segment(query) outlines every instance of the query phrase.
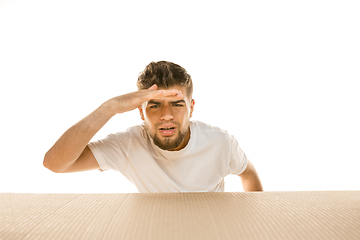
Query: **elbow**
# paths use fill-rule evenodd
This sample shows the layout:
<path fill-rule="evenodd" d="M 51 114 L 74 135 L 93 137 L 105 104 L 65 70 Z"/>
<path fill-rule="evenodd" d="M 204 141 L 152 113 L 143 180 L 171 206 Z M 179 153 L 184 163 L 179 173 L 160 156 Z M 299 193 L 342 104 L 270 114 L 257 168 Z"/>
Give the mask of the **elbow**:
<path fill-rule="evenodd" d="M 59 167 L 56 167 L 56 160 L 48 153 L 50 152 L 47 152 L 44 157 L 43 164 L 44 167 L 55 173 L 61 173 L 64 171 L 61 171 Z"/>

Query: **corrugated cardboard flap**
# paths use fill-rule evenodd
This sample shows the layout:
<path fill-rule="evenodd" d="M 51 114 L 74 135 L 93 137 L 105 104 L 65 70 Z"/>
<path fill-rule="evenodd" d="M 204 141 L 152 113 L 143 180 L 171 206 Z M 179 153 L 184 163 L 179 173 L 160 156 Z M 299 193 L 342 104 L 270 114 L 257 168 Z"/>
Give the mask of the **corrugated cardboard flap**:
<path fill-rule="evenodd" d="M 5 193 L 0 194 L 0 239 L 142 239 L 152 239 L 161 240 L 184 239 L 188 240 L 211 239 L 316 239 L 360 239 L 360 191 L 333 191 L 331 192 L 265 192 L 243 193 L 166 193 L 142 194 L 138 193 L 126 194 L 27 194 Z"/>

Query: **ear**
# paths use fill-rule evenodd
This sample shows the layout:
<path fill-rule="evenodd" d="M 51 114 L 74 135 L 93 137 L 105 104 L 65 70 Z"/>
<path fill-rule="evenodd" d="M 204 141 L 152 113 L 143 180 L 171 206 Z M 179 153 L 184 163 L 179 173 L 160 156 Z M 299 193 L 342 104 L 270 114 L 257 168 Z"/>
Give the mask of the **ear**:
<path fill-rule="evenodd" d="M 138 107 L 140 115 L 142 120 L 145 121 L 145 119 L 142 107 L 140 106 Z"/>
<path fill-rule="evenodd" d="M 195 101 L 194 99 L 191 100 L 190 113 L 190 117 L 188 118 L 191 118 L 193 114 L 194 109 Z"/>

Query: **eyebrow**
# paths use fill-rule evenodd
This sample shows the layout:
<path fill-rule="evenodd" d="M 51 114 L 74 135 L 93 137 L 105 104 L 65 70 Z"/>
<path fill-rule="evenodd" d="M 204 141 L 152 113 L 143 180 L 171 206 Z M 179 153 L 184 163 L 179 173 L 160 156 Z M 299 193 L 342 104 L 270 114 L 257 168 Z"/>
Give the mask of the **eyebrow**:
<path fill-rule="evenodd" d="M 160 105 L 162 103 L 154 100 L 150 100 L 149 99 L 148 104 Z"/>
<path fill-rule="evenodd" d="M 162 103 L 154 100 L 150 100 L 149 99 L 148 104 L 152 104 L 159 105 Z M 185 101 L 183 100 L 180 100 L 176 101 L 168 102 L 172 104 L 185 103 Z"/>
<path fill-rule="evenodd" d="M 172 104 L 185 103 L 185 101 L 183 100 L 177 100 L 179 101 L 175 101 L 169 102 Z"/>

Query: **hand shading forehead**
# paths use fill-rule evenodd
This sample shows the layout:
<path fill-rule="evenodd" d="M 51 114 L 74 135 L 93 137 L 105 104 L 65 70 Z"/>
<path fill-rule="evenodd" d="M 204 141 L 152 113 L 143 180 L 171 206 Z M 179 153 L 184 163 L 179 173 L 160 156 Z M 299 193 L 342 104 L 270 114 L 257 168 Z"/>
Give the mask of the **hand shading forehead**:
<path fill-rule="evenodd" d="M 169 88 L 158 87 L 157 90 L 177 90 L 182 92 L 183 96 L 187 97 L 187 87 L 185 86 L 174 85 L 172 86 L 167 87 Z"/>
<path fill-rule="evenodd" d="M 173 87 L 165 88 L 159 88 L 156 90 L 172 90 L 174 89 L 182 92 L 182 96 L 180 97 L 174 97 L 158 98 L 151 99 L 148 101 L 143 103 L 142 106 L 145 107 L 149 104 L 153 104 L 151 105 L 158 104 L 162 104 L 166 103 L 171 104 L 181 104 L 189 105 L 190 103 L 190 102 L 187 95 L 186 94 L 186 87 L 182 86 L 171 86 Z"/>

